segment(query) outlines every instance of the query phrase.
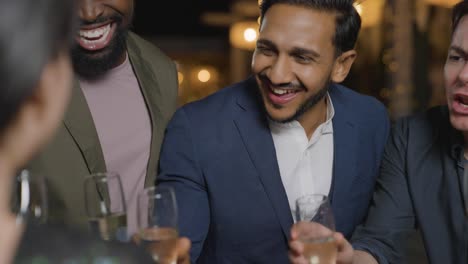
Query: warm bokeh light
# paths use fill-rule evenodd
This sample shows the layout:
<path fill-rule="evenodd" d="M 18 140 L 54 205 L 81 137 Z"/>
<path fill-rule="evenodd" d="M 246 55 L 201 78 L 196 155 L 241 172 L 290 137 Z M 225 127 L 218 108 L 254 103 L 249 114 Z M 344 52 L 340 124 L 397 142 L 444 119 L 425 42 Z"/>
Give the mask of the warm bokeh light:
<path fill-rule="evenodd" d="M 355 3 L 353 4 L 356 10 L 359 14 L 360 15 L 362 16 L 362 7 L 360 3 Z"/>
<path fill-rule="evenodd" d="M 203 83 L 204 83 L 208 82 L 211 78 L 211 73 L 206 69 L 202 69 L 198 72 L 197 76 L 198 80 Z"/>
<path fill-rule="evenodd" d="M 180 72 L 178 72 L 178 81 L 179 85 L 183 83 L 184 79 L 184 74 Z"/>
<path fill-rule="evenodd" d="M 251 28 L 247 28 L 246 30 L 245 28 L 244 35 L 244 39 L 248 42 L 252 42 L 256 41 L 257 37 L 257 33 L 255 29 Z"/>
<path fill-rule="evenodd" d="M 363 28 L 367 27 L 371 27 L 377 25 L 382 21 L 383 15 L 383 10 L 385 2 L 385 0 L 368 0 L 364 1 L 356 2 L 353 4 L 357 12 L 360 14 L 362 23 L 361 24 Z"/>
<path fill-rule="evenodd" d="M 255 48 L 257 37 L 258 39 L 258 26 L 257 21 L 244 21 L 240 22 L 237 22 L 231 25 L 229 37 L 230 37 L 230 42 L 233 47 L 241 49 L 252 50 Z"/>

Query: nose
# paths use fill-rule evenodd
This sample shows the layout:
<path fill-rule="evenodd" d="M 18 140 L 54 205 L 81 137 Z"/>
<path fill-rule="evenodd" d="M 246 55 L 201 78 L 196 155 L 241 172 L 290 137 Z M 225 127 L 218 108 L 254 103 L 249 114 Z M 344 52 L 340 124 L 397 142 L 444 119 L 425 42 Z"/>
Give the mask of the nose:
<path fill-rule="evenodd" d="M 468 82 L 468 63 L 466 62 L 465 62 L 458 75 L 458 79 L 464 84 L 467 84 Z"/>
<path fill-rule="evenodd" d="M 95 20 L 103 14 L 104 10 L 103 6 L 101 2 L 97 0 L 80 0 L 79 9 L 79 16 L 81 20 L 86 21 L 93 21 Z"/>
<path fill-rule="evenodd" d="M 276 85 L 285 84 L 292 82 L 294 80 L 294 76 L 293 71 L 291 67 L 291 65 L 287 57 L 283 56 L 279 55 L 281 56 L 276 57 L 276 59 L 272 64 L 268 72 L 267 71 L 267 75 L 271 82 Z"/>

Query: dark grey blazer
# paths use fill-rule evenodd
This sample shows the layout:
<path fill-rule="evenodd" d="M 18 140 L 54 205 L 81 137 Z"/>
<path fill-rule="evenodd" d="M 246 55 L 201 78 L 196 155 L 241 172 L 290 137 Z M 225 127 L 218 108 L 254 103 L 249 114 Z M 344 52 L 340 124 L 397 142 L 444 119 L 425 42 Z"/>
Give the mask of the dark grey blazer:
<path fill-rule="evenodd" d="M 367 219 L 363 227 L 358 228 L 353 237 L 352 241 L 354 248 L 366 250 L 375 256 L 380 263 L 406 263 L 403 259 L 408 233 L 416 227 L 420 228 L 430 263 L 467 263 L 468 221 L 464 213 L 464 205 L 462 189 L 463 165 L 463 149 L 461 133 L 455 130 L 450 124 L 447 106 L 432 108 L 425 113 L 400 120 L 394 127 L 383 157 L 380 174 Z"/>

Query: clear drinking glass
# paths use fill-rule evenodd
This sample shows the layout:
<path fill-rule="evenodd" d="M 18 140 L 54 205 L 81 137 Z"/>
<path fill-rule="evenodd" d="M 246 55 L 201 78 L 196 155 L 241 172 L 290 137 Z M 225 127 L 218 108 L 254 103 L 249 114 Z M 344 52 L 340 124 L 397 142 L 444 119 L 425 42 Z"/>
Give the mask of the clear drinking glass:
<path fill-rule="evenodd" d="M 327 196 L 318 194 L 311 194 L 300 197 L 296 201 L 296 225 L 300 241 L 304 244 L 304 255 L 309 264 L 332 264 L 336 263 L 337 249 L 333 236 L 335 229 L 334 219 L 331 207 L 329 202 Z"/>
<path fill-rule="evenodd" d="M 125 242 L 129 240 L 127 233 L 127 221 L 125 200 L 120 177 L 117 173 L 109 172 L 104 173 L 98 173 L 92 174 L 85 178 L 84 185 L 86 210 L 92 233 L 93 232 L 99 235 L 102 239 L 107 241 L 111 240 Z"/>
<path fill-rule="evenodd" d="M 177 259 L 176 249 L 176 245 L 178 237 L 177 220 L 177 207 L 174 189 L 167 187 L 151 187 L 145 189 L 138 197 L 138 215 L 139 237 L 141 244 L 152 256 L 157 263 L 164 264 L 175 264 Z"/>
<path fill-rule="evenodd" d="M 15 189 L 12 206 L 15 213 L 16 213 L 18 222 L 22 222 L 27 221 L 31 223 L 40 224 L 46 223 L 48 212 L 48 202 L 46 182 L 45 178 L 39 175 L 31 176 L 28 170 L 22 170 L 16 178 Z"/>

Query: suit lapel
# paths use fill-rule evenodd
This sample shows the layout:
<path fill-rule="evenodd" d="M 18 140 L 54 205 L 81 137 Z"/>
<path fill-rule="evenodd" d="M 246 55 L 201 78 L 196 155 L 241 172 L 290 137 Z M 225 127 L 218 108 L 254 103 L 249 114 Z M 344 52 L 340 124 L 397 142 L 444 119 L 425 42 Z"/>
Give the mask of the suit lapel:
<path fill-rule="evenodd" d="M 90 173 L 105 172 L 106 168 L 105 162 L 103 154 L 92 116 L 88 107 L 86 100 L 77 80 L 75 80 L 70 103 L 64 118 L 64 124 L 66 128 L 71 135 L 81 151 L 85 160 Z"/>
<path fill-rule="evenodd" d="M 164 124 L 164 113 L 160 106 L 163 105 L 160 101 L 162 98 L 160 86 L 154 73 L 144 60 L 140 50 L 132 37 L 130 32 L 127 43 L 129 58 L 136 76 L 149 113 L 152 127 L 151 149 L 147 169 L 147 173 L 145 181 L 145 186 L 150 186 L 154 185 L 156 174 L 157 162 L 159 158 L 159 151 L 156 151 L 162 142 L 164 131 L 162 124 Z"/>
<path fill-rule="evenodd" d="M 352 191 L 352 184 L 356 176 L 356 159 L 358 155 L 358 132 L 356 126 L 353 122 L 352 117 L 348 115 L 349 109 L 346 109 L 344 98 L 341 99 L 340 92 L 337 88 L 332 86 L 330 93 L 331 98 L 335 111 L 335 115 L 333 119 L 334 147 L 333 176 L 332 183 L 332 187 L 330 191 L 331 202 L 334 210 L 337 210 L 337 206 L 346 202 L 346 195 L 342 195 Z"/>
<path fill-rule="evenodd" d="M 290 231 L 293 221 L 287 197 L 280 175 L 273 140 L 265 116 L 260 110 L 258 104 L 261 103 L 255 100 L 255 94 L 250 91 L 255 91 L 256 87 L 255 81 L 251 79 L 247 83 L 247 92 L 238 98 L 238 106 L 240 108 L 234 119 L 235 124 L 240 134 L 249 156 L 258 173 L 261 182 L 281 225 L 285 237 L 289 238 Z"/>

